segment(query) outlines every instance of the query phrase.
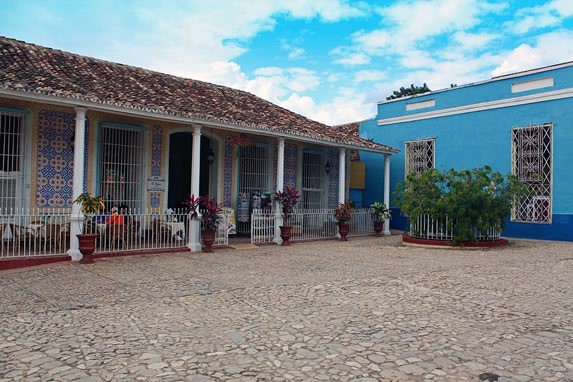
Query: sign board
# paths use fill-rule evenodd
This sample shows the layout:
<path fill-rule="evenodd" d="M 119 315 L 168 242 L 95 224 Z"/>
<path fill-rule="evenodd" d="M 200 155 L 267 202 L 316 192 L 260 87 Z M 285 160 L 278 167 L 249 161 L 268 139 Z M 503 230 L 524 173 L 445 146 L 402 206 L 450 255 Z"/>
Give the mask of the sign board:
<path fill-rule="evenodd" d="M 165 179 L 157 176 L 152 176 L 147 179 L 147 191 L 150 192 L 164 192 L 165 190 Z"/>

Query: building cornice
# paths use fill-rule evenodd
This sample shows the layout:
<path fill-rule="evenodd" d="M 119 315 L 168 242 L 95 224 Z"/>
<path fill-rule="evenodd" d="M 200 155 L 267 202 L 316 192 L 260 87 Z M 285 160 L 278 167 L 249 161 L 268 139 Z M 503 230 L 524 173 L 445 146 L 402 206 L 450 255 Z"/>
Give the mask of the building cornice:
<path fill-rule="evenodd" d="M 377 121 L 378 126 L 401 123 L 411 122 L 421 120 L 444 117 L 454 115 L 477 112 L 482 111 L 524 105 L 534 103 L 544 102 L 573 97 L 573 88 L 569 88 L 559 90 L 506 99 L 479 103 L 450 108 L 403 116 L 381 119 Z"/>

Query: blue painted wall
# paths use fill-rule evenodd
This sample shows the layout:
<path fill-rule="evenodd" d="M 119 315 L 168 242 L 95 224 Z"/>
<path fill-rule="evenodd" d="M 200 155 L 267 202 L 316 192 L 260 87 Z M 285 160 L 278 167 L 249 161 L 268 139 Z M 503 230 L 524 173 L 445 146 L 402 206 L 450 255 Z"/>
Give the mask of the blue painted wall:
<path fill-rule="evenodd" d="M 440 170 L 471 168 L 489 165 L 496 171 L 507 174 L 511 172 L 511 128 L 553 122 L 553 190 L 552 223 L 512 223 L 507 221 L 504 236 L 541 239 L 564 240 L 573 240 L 573 172 L 570 167 L 573 136 L 573 65 L 534 74 L 489 81 L 379 104 L 376 118 L 361 123 L 360 136 L 398 148 L 401 152 L 391 157 L 391 191 L 395 190 L 396 184 L 404 179 L 404 142 L 424 138 L 435 138 L 435 166 Z M 546 94 L 571 89 L 567 98 L 420 120 L 379 126 L 377 120 L 411 115 L 445 109 L 539 94 Z M 362 160 L 366 162 L 366 189 L 364 193 L 364 205 L 376 200 L 382 200 L 384 164 L 381 155 L 361 153 Z M 554 77 L 554 86 L 520 93 L 511 94 L 511 84 L 529 79 Z M 431 99 L 436 100 L 436 106 L 412 111 L 405 111 L 406 104 Z M 392 228 L 403 229 L 406 220 L 399 217 L 399 210 L 393 209 Z"/>

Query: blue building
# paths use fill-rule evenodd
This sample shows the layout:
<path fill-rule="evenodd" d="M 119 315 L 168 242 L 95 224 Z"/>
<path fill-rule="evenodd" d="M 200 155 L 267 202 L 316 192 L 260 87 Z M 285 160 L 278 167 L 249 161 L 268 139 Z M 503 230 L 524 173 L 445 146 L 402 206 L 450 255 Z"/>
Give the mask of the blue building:
<path fill-rule="evenodd" d="M 515 174 L 527 184 L 532 194 L 517 201 L 504 231 L 504 236 L 548 240 L 573 240 L 573 172 L 570 167 L 573 153 L 573 61 L 560 64 L 497 77 L 485 81 L 378 103 L 376 118 L 360 122 L 360 136 L 399 148 L 401 152 L 393 157 L 390 168 L 391 191 L 409 173 L 420 172 L 433 167 L 440 170 L 467 169 L 488 165 L 495 171 Z M 378 190 L 382 189 L 384 164 L 377 156 L 362 152 L 361 158 L 366 164 L 366 185 L 363 196 L 364 204 L 381 199 Z M 404 229 L 405 220 L 391 202 L 393 211 L 392 228 Z"/>

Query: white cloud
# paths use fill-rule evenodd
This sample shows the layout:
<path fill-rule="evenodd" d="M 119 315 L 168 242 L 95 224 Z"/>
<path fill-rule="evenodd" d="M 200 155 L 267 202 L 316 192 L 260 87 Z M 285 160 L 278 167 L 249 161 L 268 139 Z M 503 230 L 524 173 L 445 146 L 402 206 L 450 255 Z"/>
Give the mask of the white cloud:
<path fill-rule="evenodd" d="M 437 0 L 429 1 L 420 1 L 398 2 L 391 6 L 381 9 L 381 15 L 395 26 L 394 30 L 398 35 L 399 40 L 413 41 L 423 39 L 429 36 L 437 35 L 447 31 L 458 30 L 463 30 L 476 25 L 479 21 L 478 17 L 482 10 L 480 7 L 480 2 L 476 0 Z"/>
<path fill-rule="evenodd" d="M 570 42 L 573 40 L 573 32 L 568 30 L 566 31 L 559 31 L 540 35 L 535 42 L 535 44 L 522 44 L 510 52 L 493 71 L 491 75 L 495 76 L 554 64 L 573 60 L 573 47 Z"/>
<path fill-rule="evenodd" d="M 429 64 L 429 59 L 439 51 L 435 46 L 435 39 L 440 36 L 453 35 L 453 41 L 462 46 L 458 49 L 469 51 L 484 47 L 497 35 L 480 32 L 468 32 L 482 23 L 482 18 L 493 12 L 500 12 L 507 7 L 506 3 L 492 3 L 482 0 L 418 0 L 414 1 L 398 1 L 389 6 L 376 8 L 376 12 L 380 16 L 383 27 L 378 29 L 367 31 L 358 31 L 351 36 L 353 46 L 341 46 L 332 50 L 330 54 L 341 57 L 335 63 L 347 64 L 351 63 L 360 64 L 369 62 L 368 58 L 375 56 L 403 56 L 403 64 L 414 68 Z M 428 54 L 411 57 L 412 51 L 422 49 L 428 50 Z"/>
<path fill-rule="evenodd" d="M 349 53 L 349 54 L 341 57 L 333 61 L 333 63 L 335 63 L 349 66 L 353 66 L 369 64 L 371 60 L 369 56 L 363 53 Z"/>
<path fill-rule="evenodd" d="M 504 60 L 500 66 L 493 70 L 492 76 L 497 76 L 513 72 L 516 72 L 527 69 L 540 66 L 543 59 L 541 55 L 532 47 L 526 44 L 522 44 L 511 52 L 508 57 Z"/>
<path fill-rule="evenodd" d="M 573 16 L 573 2 L 569 0 L 555 0 L 551 2 L 551 7 L 553 8 L 564 18 Z"/>
<path fill-rule="evenodd" d="M 521 8 L 516 14 L 516 20 L 510 21 L 506 25 L 513 33 L 520 34 L 524 34 L 532 30 L 561 25 L 563 19 L 573 16 L 573 2 L 569 0 L 554 0 L 545 4 L 533 7 Z"/>
<path fill-rule="evenodd" d="M 500 38 L 501 36 L 497 34 L 489 33 L 470 33 L 463 31 L 458 31 L 453 34 L 453 39 L 461 45 L 463 49 L 469 51 L 486 47 L 493 40 Z"/>
<path fill-rule="evenodd" d="M 376 82 L 384 80 L 387 76 L 386 72 L 379 70 L 363 70 L 356 72 L 354 76 L 355 80 L 356 83 L 365 82 L 376 81 Z"/>

